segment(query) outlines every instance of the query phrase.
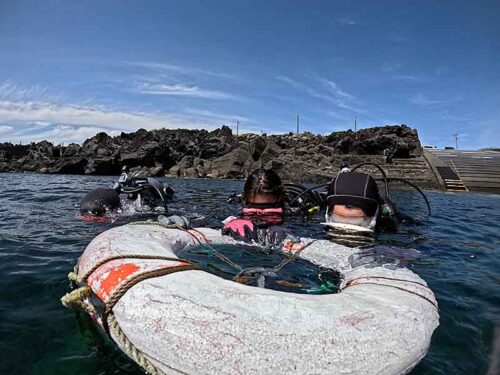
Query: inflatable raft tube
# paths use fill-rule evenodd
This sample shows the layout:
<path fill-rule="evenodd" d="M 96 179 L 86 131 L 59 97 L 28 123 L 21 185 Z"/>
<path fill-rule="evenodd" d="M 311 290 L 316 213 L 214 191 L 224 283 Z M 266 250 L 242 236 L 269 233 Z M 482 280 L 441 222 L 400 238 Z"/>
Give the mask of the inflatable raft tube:
<path fill-rule="evenodd" d="M 203 228 L 188 231 L 149 225 L 126 225 L 111 229 L 97 236 L 87 247 L 75 269 L 73 279 L 79 281 L 80 290 L 87 288 L 81 300 L 84 309 L 106 330 L 121 349 L 150 373 L 181 374 L 401 374 L 409 372 L 426 354 L 439 319 L 437 304 L 433 293 L 419 276 L 405 268 L 390 269 L 375 265 L 352 266 L 349 259 L 361 250 L 349 248 L 323 240 L 301 239 L 301 243 L 283 249 L 319 265 L 336 269 L 342 273 L 341 293 L 318 295 L 293 294 L 243 285 L 188 266 L 176 256 L 186 247 L 205 242 L 213 244 L 238 244 L 232 238 L 220 235 L 219 231 Z M 106 316 L 106 307 L 111 306 Z"/>

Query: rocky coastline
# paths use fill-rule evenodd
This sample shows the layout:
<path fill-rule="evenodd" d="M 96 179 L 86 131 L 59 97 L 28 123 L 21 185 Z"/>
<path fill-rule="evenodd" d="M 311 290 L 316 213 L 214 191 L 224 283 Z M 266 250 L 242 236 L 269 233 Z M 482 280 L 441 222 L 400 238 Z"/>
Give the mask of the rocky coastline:
<path fill-rule="evenodd" d="M 149 131 L 142 129 L 132 133 L 122 133 L 114 138 L 102 132 L 87 140 L 81 145 L 72 143 L 66 146 L 56 145 L 44 140 L 30 145 L 14 145 L 10 143 L 0 143 L 0 172 L 27 172 L 57 174 L 118 175 L 123 166 L 127 166 L 132 174 L 144 176 L 231 178 L 244 178 L 253 170 L 260 167 L 276 169 L 286 181 L 317 183 L 328 181 L 338 170 L 342 160 L 352 165 L 364 161 L 384 163 L 384 152 L 391 151 L 394 160 L 413 162 L 422 159 L 422 150 L 417 131 L 405 125 L 392 125 L 363 129 L 356 132 L 350 130 L 323 135 L 307 133 L 278 135 L 254 134 L 234 135 L 229 127 L 224 126 L 213 131 L 177 129 L 161 129 Z M 420 181 L 419 185 L 426 188 L 433 188 L 435 183 L 430 175 L 427 181 Z M 418 180 L 421 176 L 412 176 L 410 167 L 408 173 L 399 171 L 398 176 Z"/>

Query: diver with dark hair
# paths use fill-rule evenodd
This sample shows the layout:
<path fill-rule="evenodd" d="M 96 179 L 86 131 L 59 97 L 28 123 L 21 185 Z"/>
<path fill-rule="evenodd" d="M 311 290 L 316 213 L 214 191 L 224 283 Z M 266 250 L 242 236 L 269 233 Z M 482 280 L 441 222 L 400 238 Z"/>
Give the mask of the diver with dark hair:
<path fill-rule="evenodd" d="M 283 206 L 286 211 L 287 216 L 300 216 L 307 217 L 319 211 L 324 205 L 325 194 L 317 191 L 308 189 L 303 185 L 299 183 L 286 183 L 280 185 L 282 186 Z M 238 194 L 234 193 L 229 195 L 226 201 L 232 204 L 243 204 L 244 202 L 243 193 Z"/>
<path fill-rule="evenodd" d="M 247 177 L 241 199 L 243 203 L 243 208 L 241 213 L 238 217 L 234 216 L 229 217 L 223 221 L 224 225 L 222 232 L 224 235 L 228 235 L 238 240 L 243 240 L 249 242 L 256 242 L 260 244 L 272 246 L 277 246 L 289 237 L 292 237 L 285 229 L 280 226 L 284 221 L 285 215 L 285 203 L 286 197 L 283 184 L 278 174 L 273 170 L 257 169 Z"/>

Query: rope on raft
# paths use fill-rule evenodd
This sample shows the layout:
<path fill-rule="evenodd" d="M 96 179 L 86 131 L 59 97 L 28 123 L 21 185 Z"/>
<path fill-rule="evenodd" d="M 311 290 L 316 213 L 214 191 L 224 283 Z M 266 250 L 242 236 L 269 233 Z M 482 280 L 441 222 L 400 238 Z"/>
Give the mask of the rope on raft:
<path fill-rule="evenodd" d="M 148 221 L 139 221 L 128 224 L 131 225 L 152 225 L 164 227 L 170 229 L 179 229 L 189 234 L 198 241 L 198 243 L 204 247 L 212 254 L 227 264 L 238 270 L 239 272 L 233 279 L 233 281 L 240 282 L 242 276 L 253 271 L 262 273 L 265 272 L 278 272 L 286 265 L 293 260 L 297 259 L 302 251 L 308 246 L 312 244 L 312 242 L 294 253 L 293 255 L 289 255 L 285 254 L 285 258 L 277 266 L 272 268 L 254 267 L 243 269 L 241 266 L 222 254 L 212 247 L 206 245 L 210 242 L 202 232 L 192 228 L 188 230 L 175 224 L 163 224 L 147 220 Z M 205 243 L 201 242 L 193 233 L 189 231 L 193 231 L 199 234 L 205 241 Z M 279 280 L 285 282 L 287 280 Z"/>
<path fill-rule="evenodd" d="M 104 310 L 101 316 L 101 320 L 103 328 L 109 336 L 115 338 L 128 356 L 141 366 L 148 374 L 157 375 L 165 375 L 165 373 L 154 365 L 128 338 L 121 328 L 112 311 L 114 307 L 127 291 L 135 285 L 147 279 L 163 276 L 183 271 L 194 270 L 199 270 L 199 267 L 184 260 L 172 257 L 150 256 L 139 255 L 137 256 L 129 255 L 121 257 L 123 259 L 131 258 L 140 259 L 156 259 L 180 261 L 185 263 L 177 266 L 162 268 L 142 273 L 130 278 L 116 289 L 106 302 Z M 92 290 L 87 284 L 61 297 L 61 302 L 65 307 L 76 310 L 82 310 L 90 314 L 95 314 L 96 312 L 93 306 L 83 301 L 92 294 Z M 91 267 L 94 271 L 100 266 L 112 260 L 121 259 L 120 256 L 111 257 L 99 262 L 97 266 Z M 71 281 L 86 280 L 93 272 L 88 273 L 84 277 L 75 279 L 75 273 L 70 273 L 69 278 Z M 172 370 L 182 373 L 181 371 L 172 368 Z"/>
<path fill-rule="evenodd" d="M 135 285 L 144 280 L 183 271 L 194 270 L 200 270 L 200 268 L 186 260 L 179 258 L 158 255 L 132 254 L 127 254 L 108 257 L 98 262 L 82 276 L 77 275 L 78 262 L 74 272 L 70 272 L 68 276 L 69 280 L 76 285 L 84 283 L 86 284 L 76 289 L 62 297 L 61 301 L 64 306 L 70 309 L 81 310 L 94 315 L 96 312 L 92 304 L 85 303 L 85 299 L 89 297 L 92 293 L 92 289 L 86 283 L 88 278 L 101 266 L 111 261 L 119 259 L 149 259 L 174 261 L 184 263 L 177 266 L 167 267 L 145 272 L 137 275 L 129 279 L 119 286 L 108 299 L 101 317 L 102 326 L 109 336 L 115 338 L 128 356 L 142 367 L 148 374 L 155 375 L 166 375 L 163 371 L 154 365 L 128 338 L 121 328 L 112 311 L 114 307 L 127 291 Z M 147 221 L 130 223 L 129 225 L 154 225 L 172 229 L 179 229 L 188 233 L 202 245 L 202 241 L 192 233 L 185 229 L 175 224 L 169 225 Z M 183 374 L 183 372 L 177 369 L 171 368 L 172 370 Z M 203 233 L 197 231 L 208 242 Z"/>
<path fill-rule="evenodd" d="M 103 328 L 109 336 L 116 339 L 126 354 L 143 368 L 148 374 L 157 375 L 166 375 L 163 371 L 155 366 L 128 338 L 121 328 L 112 311 L 114 307 L 127 291 L 135 285 L 144 280 L 183 271 L 194 270 L 199 270 L 200 268 L 193 264 L 187 263 L 178 266 L 163 268 L 142 273 L 131 278 L 117 288 L 109 298 L 105 305 L 104 311 L 101 316 L 101 320 Z M 83 301 L 92 294 L 92 289 L 86 285 L 65 295 L 61 300 L 62 304 L 67 308 L 86 311 L 88 313 L 95 313 L 93 306 Z M 180 373 L 184 373 L 176 369 L 170 368 Z"/>
<path fill-rule="evenodd" d="M 150 375 L 167 375 L 153 363 L 149 358 L 130 341 L 120 326 L 113 312 L 114 307 L 127 291 L 135 285 L 147 279 L 164 276 L 178 272 L 192 270 L 201 270 L 198 266 L 180 258 L 146 255 L 139 254 L 137 255 L 126 255 L 109 257 L 97 263 L 84 275 L 80 277 L 73 271 L 67 276 L 72 282 L 84 283 L 95 270 L 111 260 L 132 258 L 139 259 L 152 259 L 171 260 L 184 263 L 177 266 L 167 267 L 145 272 L 132 277 L 119 286 L 108 299 L 101 317 L 102 326 L 109 336 L 115 340 L 129 357 L 142 367 Z M 92 305 L 84 302 L 92 293 L 90 286 L 85 285 L 61 297 L 61 302 L 65 307 L 76 310 L 82 310 L 93 315 L 97 313 Z M 360 278 L 349 281 L 341 291 L 355 285 L 370 284 L 393 287 L 420 297 L 431 303 L 437 308 L 436 304 L 428 298 L 418 293 L 396 286 L 371 282 L 355 283 Z M 131 223 L 131 225 L 154 225 L 182 230 L 192 235 L 199 243 L 203 244 L 201 240 L 189 231 L 176 225 L 166 225 L 147 221 Z M 308 244 L 281 262 L 275 269 L 279 269 L 298 256 L 303 250 L 315 241 Z M 164 363 L 162 363 L 173 371 L 182 374 L 187 374 Z M 209 241 L 203 233 L 193 230 L 201 235 L 208 244 Z M 413 281 L 393 279 L 404 282 L 411 282 Z M 413 282 L 421 286 L 428 287 L 418 282 Z M 378 278 L 376 277 L 364 277 L 365 279 Z M 290 285 L 285 285 L 297 287 L 302 285 Z M 390 278 L 378 277 L 385 279 L 392 279 Z M 242 270 L 241 275 L 246 270 Z"/>

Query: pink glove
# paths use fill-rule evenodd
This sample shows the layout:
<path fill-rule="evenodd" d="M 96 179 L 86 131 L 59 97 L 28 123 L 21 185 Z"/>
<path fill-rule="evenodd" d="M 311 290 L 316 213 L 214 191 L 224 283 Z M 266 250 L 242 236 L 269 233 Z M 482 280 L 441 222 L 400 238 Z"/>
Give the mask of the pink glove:
<path fill-rule="evenodd" d="M 241 219 L 237 218 L 237 219 L 232 220 L 225 224 L 222 230 L 222 234 L 229 235 L 234 238 L 240 240 L 244 240 L 249 241 L 253 240 L 257 233 L 254 224 L 251 220 L 247 219 Z"/>

